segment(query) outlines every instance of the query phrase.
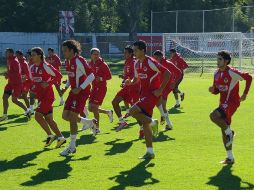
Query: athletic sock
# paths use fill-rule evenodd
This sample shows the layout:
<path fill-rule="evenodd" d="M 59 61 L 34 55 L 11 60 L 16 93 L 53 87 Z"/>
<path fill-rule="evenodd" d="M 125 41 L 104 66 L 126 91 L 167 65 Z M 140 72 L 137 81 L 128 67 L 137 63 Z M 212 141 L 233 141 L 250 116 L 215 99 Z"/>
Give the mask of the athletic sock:
<path fill-rule="evenodd" d="M 232 150 L 227 150 L 227 158 L 231 159 L 229 160 L 234 160 L 234 158 Z"/>
<path fill-rule="evenodd" d="M 179 100 L 176 100 L 176 105 L 179 105 L 180 104 Z"/>
<path fill-rule="evenodd" d="M 154 152 L 152 147 L 147 147 L 147 153 L 154 154 Z"/>
<path fill-rule="evenodd" d="M 77 147 L 76 146 L 76 135 L 70 135 L 70 139 L 71 139 L 70 143 L 70 147 L 73 148 Z"/>
<path fill-rule="evenodd" d="M 161 103 L 158 107 L 159 110 L 162 118 L 163 117 L 165 116 L 164 111 Z"/>
<path fill-rule="evenodd" d="M 82 117 L 80 117 L 81 119 L 80 123 L 82 123 L 84 125 L 91 125 L 92 120 L 91 119 L 87 119 Z"/>
<path fill-rule="evenodd" d="M 120 123 L 124 123 L 125 121 L 122 116 L 120 118 L 119 116 L 119 121 Z"/>
<path fill-rule="evenodd" d="M 169 125 L 169 127 L 172 126 L 172 124 L 169 118 L 169 114 L 167 113 L 165 113 L 165 119 L 168 127 Z"/>
<path fill-rule="evenodd" d="M 232 133 L 232 131 L 229 126 L 225 131 L 226 136 L 227 135 L 231 135 Z"/>

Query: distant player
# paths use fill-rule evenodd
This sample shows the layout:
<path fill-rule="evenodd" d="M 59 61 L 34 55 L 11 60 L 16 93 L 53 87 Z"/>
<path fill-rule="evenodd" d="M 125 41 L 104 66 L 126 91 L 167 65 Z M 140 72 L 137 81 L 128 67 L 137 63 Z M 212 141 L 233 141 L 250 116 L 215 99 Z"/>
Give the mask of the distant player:
<path fill-rule="evenodd" d="M 121 89 L 116 95 L 112 102 L 113 107 L 116 114 L 119 120 L 119 126 L 117 127 L 117 131 L 119 131 L 128 126 L 127 122 L 126 122 L 124 117 L 122 116 L 121 109 L 119 105 L 123 100 L 128 106 L 128 104 L 133 105 L 139 100 L 140 94 L 140 83 L 137 83 L 133 85 L 127 86 L 125 84 L 125 80 L 134 78 L 134 65 L 136 60 L 135 60 L 132 46 L 126 46 L 124 50 L 124 55 L 125 61 L 124 68 L 123 81 L 121 86 L 122 88 Z M 138 138 L 143 138 L 143 129 L 141 124 L 140 129 L 140 137 Z"/>
<path fill-rule="evenodd" d="M 21 97 L 22 91 L 22 83 L 21 72 L 21 68 L 20 64 L 18 60 L 14 55 L 14 50 L 10 48 L 7 48 L 5 54 L 6 52 L 7 66 L 7 71 L 5 74 L 5 78 L 9 80 L 8 81 L 4 89 L 3 98 L 3 116 L 0 117 L 0 122 L 8 119 L 7 111 L 8 111 L 9 104 L 8 100 L 11 95 L 12 97 L 12 102 L 24 110 L 27 117 L 30 118 L 30 111 L 22 102 L 17 99 Z"/>
<path fill-rule="evenodd" d="M 240 102 L 245 100 L 249 91 L 251 84 L 252 80 L 252 76 L 248 73 L 242 72 L 236 69 L 229 66 L 231 59 L 230 54 L 226 51 L 219 51 L 217 57 L 217 62 L 218 70 L 215 72 L 213 86 L 210 87 L 209 90 L 212 94 L 220 94 L 220 103 L 218 108 L 213 111 L 210 115 L 211 121 L 221 128 L 223 139 L 223 143 L 225 148 L 227 152 L 227 158 L 220 163 L 225 164 L 234 164 L 234 157 L 232 151 L 232 146 L 234 135 L 234 131 L 230 127 L 231 123 L 231 119 L 233 115 L 236 111 L 239 106 L 240 106 Z M 246 82 L 245 88 L 242 97 L 239 96 L 239 80 L 245 80 Z"/>
<path fill-rule="evenodd" d="M 19 51 L 16 51 L 16 56 L 20 64 L 21 68 L 22 85 L 22 91 L 21 98 L 24 99 L 26 105 L 29 109 L 30 111 L 30 104 L 29 100 L 27 96 L 30 89 L 31 83 L 31 75 L 29 67 L 25 57 L 24 58 L 23 54 L 21 50 L 17 50 Z"/>
<path fill-rule="evenodd" d="M 126 85 L 132 85 L 139 81 L 141 82 L 141 90 L 140 99 L 137 103 L 132 106 L 130 110 L 130 114 L 142 124 L 144 129 L 145 138 L 147 150 L 144 156 L 140 157 L 140 159 L 152 159 L 155 157 L 152 144 L 152 135 L 158 136 L 158 120 L 152 119 L 153 110 L 160 98 L 170 78 L 170 72 L 166 68 L 161 65 L 154 59 L 146 55 L 146 43 L 143 41 L 136 41 L 133 48 L 134 54 L 138 61 L 135 64 L 134 77 L 132 80 L 128 79 L 125 82 Z"/>
<path fill-rule="evenodd" d="M 61 80 L 62 76 L 54 67 L 48 64 L 45 60 L 44 53 L 40 47 L 36 47 L 31 50 L 31 56 L 34 64 L 31 67 L 31 72 L 33 83 L 32 82 L 34 92 L 38 101 L 38 107 L 36 108 L 35 117 L 36 120 L 45 132 L 47 136 L 46 142 L 44 146 L 47 147 L 51 145 L 53 141 L 57 140 L 56 148 L 59 148 L 62 144 L 66 143 L 66 141 L 58 127 L 53 117 L 53 103 L 55 98 L 53 89 L 52 85 L 57 81 Z M 51 129 L 55 134 L 54 136 L 51 131 Z"/>
<path fill-rule="evenodd" d="M 177 53 L 175 49 L 170 49 L 170 60 L 175 66 L 181 70 L 182 74 L 181 79 L 177 82 L 173 91 L 175 97 L 176 103 L 174 107 L 176 108 L 180 108 L 180 102 L 178 96 L 178 94 L 180 94 L 181 100 L 182 102 L 184 99 L 184 94 L 185 96 L 184 92 L 181 92 L 179 88 L 179 86 L 182 81 L 184 77 L 184 70 L 188 68 L 188 64 L 186 62 L 180 55 L 180 54 Z"/>
<path fill-rule="evenodd" d="M 47 62 L 50 64 L 56 69 L 60 72 L 61 62 L 61 61 L 57 54 L 55 53 L 53 48 L 48 48 L 48 53 Z M 63 94 L 62 94 L 60 86 L 61 86 L 61 81 L 58 81 L 59 83 L 54 84 L 58 93 L 60 97 L 60 105 L 63 105 L 64 103 Z"/>
<path fill-rule="evenodd" d="M 64 56 L 66 60 L 66 70 L 68 74 L 68 80 L 65 89 L 62 90 L 63 94 L 69 87 L 71 88 L 67 99 L 66 100 L 62 116 L 64 120 L 68 121 L 70 124 L 70 144 L 59 154 L 62 156 L 66 156 L 72 153 L 76 153 L 76 142 L 77 130 L 78 128 L 77 123 L 81 123 L 85 126 L 87 126 L 92 129 L 95 135 L 96 125 L 96 119 L 87 119 L 79 115 L 83 113 L 86 102 L 89 97 L 90 93 L 90 85 L 95 78 L 91 68 L 89 66 L 84 58 L 78 55 L 81 51 L 81 47 L 79 42 L 74 40 L 68 40 L 63 42 L 62 47 L 62 51 Z"/>
<path fill-rule="evenodd" d="M 107 89 L 107 81 L 111 79 L 112 78 L 110 70 L 107 64 L 100 56 L 100 50 L 96 48 L 92 48 L 90 52 L 91 56 L 91 61 L 89 62 L 89 66 L 91 67 L 94 74 L 95 78 L 92 83 L 92 87 L 90 96 L 88 108 L 90 112 L 93 112 L 94 116 L 97 121 L 97 124 L 96 133 L 100 133 L 100 129 L 99 126 L 100 122 L 100 118 L 99 113 L 107 114 L 111 123 L 113 122 L 113 111 L 111 110 L 107 110 L 99 108 L 101 106 L 106 95 Z"/>
<path fill-rule="evenodd" d="M 172 129 L 172 124 L 169 118 L 169 115 L 166 107 L 167 103 L 168 95 L 172 92 L 175 87 L 175 86 L 181 78 L 182 77 L 182 73 L 180 69 L 179 69 L 171 62 L 164 57 L 162 52 L 159 50 L 158 50 L 153 53 L 153 56 L 157 61 L 171 72 L 171 76 L 169 81 L 163 92 L 160 100 L 157 106 L 160 112 L 161 116 L 161 125 L 164 125 L 166 119 L 166 125 L 164 131 L 167 131 Z"/>

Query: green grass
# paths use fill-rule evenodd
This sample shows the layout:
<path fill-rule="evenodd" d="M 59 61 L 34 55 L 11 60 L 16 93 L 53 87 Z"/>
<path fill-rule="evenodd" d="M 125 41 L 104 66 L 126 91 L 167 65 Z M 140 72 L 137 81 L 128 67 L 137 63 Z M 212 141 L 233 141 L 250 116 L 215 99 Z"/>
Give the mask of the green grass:
<path fill-rule="evenodd" d="M 64 158 L 59 156 L 60 149 L 54 149 L 54 144 L 47 150 L 43 150 L 43 142 L 45 135 L 33 118 L 28 123 L 22 115 L 22 111 L 11 103 L 9 111 L 10 119 L 6 122 L 0 123 L 0 190 L 41 189 L 82 189 L 102 190 L 106 189 L 119 190 L 127 189 L 176 190 L 201 190 L 212 189 L 227 190 L 254 189 L 254 130 L 253 111 L 254 99 L 253 90 L 251 90 L 248 99 L 243 103 L 234 116 L 232 126 L 237 134 L 234 143 L 235 165 L 222 167 L 218 162 L 226 157 L 221 141 L 220 129 L 211 123 L 208 116 L 210 111 L 218 106 L 218 96 L 210 95 L 207 90 L 212 81 L 212 74 L 205 74 L 200 78 L 198 74 L 187 74 L 181 88 L 186 92 L 186 98 L 181 107 L 178 111 L 172 111 L 170 116 L 175 129 L 160 135 L 154 144 L 156 159 L 149 162 L 143 162 L 137 159 L 145 150 L 144 140 L 137 140 L 138 134 L 138 127 L 132 118 L 128 121 L 132 126 L 118 133 L 114 131 L 117 121 L 116 116 L 114 123 L 110 124 L 107 117 L 102 114 L 102 134 L 95 137 L 91 136 L 88 131 L 83 132 L 78 134 L 78 144 L 77 153 L 71 157 Z M 111 109 L 111 101 L 118 90 L 121 82 L 115 75 L 108 85 L 108 92 L 102 108 Z M 61 119 L 61 113 L 64 107 L 57 107 L 60 99 L 56 99 L 54 111 L 54 116 L 60 128 L 68 138 L 69 132 L 69 124 Z M 168 108 L 173 107 L 174 101 L 172 95 L 169 96 Z M 5 80 L 1 76 L 0 81 L 1 86 L 5 86 Z M 159 118 L 159 111 L 155 109 L 154 117 Z"/>

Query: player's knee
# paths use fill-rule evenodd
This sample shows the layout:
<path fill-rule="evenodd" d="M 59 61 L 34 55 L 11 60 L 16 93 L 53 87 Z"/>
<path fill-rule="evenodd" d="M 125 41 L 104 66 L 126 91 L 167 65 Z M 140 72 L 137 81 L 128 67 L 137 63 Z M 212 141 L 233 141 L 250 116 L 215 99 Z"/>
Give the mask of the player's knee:
<path fill-rule="evenodd" d="M 37 112 L 35 112 L 35 119 L 37 122 L 41 120 L 43 118 L 42 114 L 41 114 Z"/>
<path fill-rule="evenodd" d="M 120 102 L 116 99 L 118 98 L 114 98 L 112 102 L 113 107 L 118 105 L 119 103 Z"/>
<path fill-rule="evenodd" d="M 213 111 L 213 112 L 210 113 L 210 118 L 212 122 L 213 120 L 213 122 L 217 120 L 218 118 L 217 114 Z"/>
<path fill-rule="evenodd" d="M 12 97 L 12 101 L 13 103 L 17 103 L 18 101 L 19 100 L 15 97 Z"/>
<path fill-rule="evenodd" d="M 89 112 L 94 112 L 98 111 L 98 108 L 95 106 L 90 104 L 88 108 Z"/>
<path fill-rule="evenodd" d="M 65 121 L 69 121 L 69 118 L 67 113 L 65 112 L 63 112 L 62 115 L 62 119 L 67 120 Z"/>

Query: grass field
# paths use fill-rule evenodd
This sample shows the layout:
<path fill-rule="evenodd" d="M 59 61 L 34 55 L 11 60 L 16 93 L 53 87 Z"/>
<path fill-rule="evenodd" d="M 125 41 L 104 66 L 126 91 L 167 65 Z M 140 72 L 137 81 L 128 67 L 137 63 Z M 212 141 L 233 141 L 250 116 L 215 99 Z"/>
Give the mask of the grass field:
<path fill-rule="evenodd" d="M 78 143 L 77 153 L 69 157 L 60 157 L 58 153 L 63 149 L 54 149 L 54 144 L 48 149 L 43 148 L 44 133 L 33 118 L 28 123 L 19 108 L 10 103 L 9 115 L 10 119 L 0 124 L 0 190 L 40 189 L 44 190 L 59 189 L 67 190 L 80 189 L 102 190 L 106 189 L 117 190 L 131 189 L 162 190 L 203 190 L 210 189 L 229 190 L 254 189 L 254 127 L 253 114 L 254 96 L 252 87 L 248 99 L 243 103 L 234 116 L 232 126 L 235 130 L 236 136 L 234 143 L 234 152 L 236 163 L 232 166 L 223 166 L 219 163 L 226 155 L 221 142 L 221 134 L 219 129 L 211 123 L 208 116 L 210 111 L 218 106 L 218 96 L 210 95 L 207 90 L 212 81 L 212 74 L 204 74 L 200 79 L 199 74 L 187 74 L 181 88 L 186 92 L 186 98 L 179 110 L 170 110 L 170 116 L 174 126 L 174 130 L 159 135 L 154 144 L 156 158 L 150 162 L 138 160 L 139 156 L 143 155 L 145 149 L 144 140 L 138 140 L 138 126 L 133 119 L 129 119 L 130 127 L 118 133 L 114 131 L 117 121 L 116 116 L 114 123 L 110 124 L 107 117 L 102 114 L 102 133 L 94 137 L 87 131 L 78 134 Z M 111 110 L 111 101 L 119 88 L 120 81 L 115 75 L 108 85 L 108 92 L 103 107 Z M 55 103 L 54 114 L 56 121 L 66 137 L 69 137 L 69 124 L 61 119 L 62 107 L 57 106 L 59 102 L 58 97 Z M 172 107 L 174 103 L 172 95 L 170 95 L 168 107 Z M 0 81 L 1 86 L 5 86 L 5 80 L 1 76 Z M 159 118 L 159 111 L 155 109 L 155 117 Z M 2 113 L 2 106 L 0 112 Z"/>

